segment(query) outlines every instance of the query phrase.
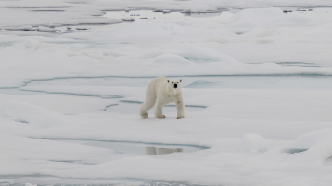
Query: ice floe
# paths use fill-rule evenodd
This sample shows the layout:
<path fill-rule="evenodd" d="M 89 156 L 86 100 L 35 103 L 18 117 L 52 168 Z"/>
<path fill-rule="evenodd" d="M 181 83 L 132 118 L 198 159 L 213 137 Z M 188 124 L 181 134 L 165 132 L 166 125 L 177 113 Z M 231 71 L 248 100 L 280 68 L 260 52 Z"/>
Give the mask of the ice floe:
<path fill-rule="evenodd" d="M 332 34 L 330 2 L 321 0 L 290 1 L 256 0 L 225 1 L 207 0 L 180 1 L 64 0 L 60 1 L 42 0 L 1 1 L 0 22 L 0 129 L 0 178 L 33 186 L 38 182 L 46 185 L 60 183 L 100 183 L 105 180 L 115 184 L 137 185 L 147 183 L 155 184 L 212 185 L 331 185 L 331 96 L 331 50 Z M 187 113 L 186 118 L 177 121 L 175 105 L 166 106 L 164 111 L 166 118 L 162 120 L 152 117 L 146 120 L 140 119 L 137 113 L 138 106 L 143 101 L 148 83 L 157 76 L 178 77 L 183 79 L 183 92 Z M 131 149 L 140 149 L 142 153 L 119 153 L 114 145 L 129 143 Z M 146 143 L 155 149 L 155 153 L 163 156 L 151 156 L 144 153 Z M 185 147 L 199 148 L 188 153 Z M 169 153 L 183 149 L 182 153 Z M 42 182 L 41 178 L 54 180 Z"/>

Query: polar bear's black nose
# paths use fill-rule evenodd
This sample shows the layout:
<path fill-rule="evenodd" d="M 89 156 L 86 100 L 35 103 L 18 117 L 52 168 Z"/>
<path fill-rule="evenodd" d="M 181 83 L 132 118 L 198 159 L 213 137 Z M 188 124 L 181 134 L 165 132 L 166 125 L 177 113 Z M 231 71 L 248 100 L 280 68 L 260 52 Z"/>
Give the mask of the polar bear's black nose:
<path fill-rule="evenodd" d="M 174 88 L 177 88 L 177 84 L 174 84 Z"/>

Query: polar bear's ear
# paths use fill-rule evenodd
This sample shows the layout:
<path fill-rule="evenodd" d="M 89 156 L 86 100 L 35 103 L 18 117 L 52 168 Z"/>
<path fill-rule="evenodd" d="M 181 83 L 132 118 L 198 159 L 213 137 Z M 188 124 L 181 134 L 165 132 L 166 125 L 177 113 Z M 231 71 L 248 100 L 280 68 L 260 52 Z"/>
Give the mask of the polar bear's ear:
<path fill-rule="evenodd" d="M 168 83 L 171 81 L 167 80 Z"/>
<path fill-rule="evenodd" d="M 182 79 L 180 79 L 180 82 L 182 82 Z"/>

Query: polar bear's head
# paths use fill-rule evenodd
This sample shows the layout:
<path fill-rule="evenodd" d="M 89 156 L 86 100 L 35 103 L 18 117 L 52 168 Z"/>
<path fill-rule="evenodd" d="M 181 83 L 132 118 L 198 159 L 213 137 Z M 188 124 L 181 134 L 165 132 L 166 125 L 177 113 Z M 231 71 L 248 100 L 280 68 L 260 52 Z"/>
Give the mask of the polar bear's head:
<path fill-rule="evenodd" d="M 173 91 L 175 95 L 176 94 L 178 93 L 181 92 L 181 87 L 182 79 L 176 80 L 168 80 L 170 79 L 167 80 L 169 89 Z"/>

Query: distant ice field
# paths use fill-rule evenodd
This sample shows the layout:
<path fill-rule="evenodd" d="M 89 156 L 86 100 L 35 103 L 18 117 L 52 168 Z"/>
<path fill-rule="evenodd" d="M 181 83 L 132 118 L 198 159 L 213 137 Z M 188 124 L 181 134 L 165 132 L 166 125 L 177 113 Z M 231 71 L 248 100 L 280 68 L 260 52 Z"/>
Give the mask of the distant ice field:
<path fill-rule="evenodd" d="M 276 76 L 247 76 L 183 76 L 167 77 L 170 79 L 183 79 L 183 88 L 195 88 L 202 89 L 206 88 L 237 89 L 305 89 L 331 89 L 332 87 L 328 84 L 332 81 L 332 76 L 308 75 L 290 75 L 282 76 L 284 75 Z M 49 80 L 45 81 L 45 80 L 40 81 L 36 80 L 28 83 L 21 88 L 29 87 L 46 86 L 105 86 L 128 87 L 147 87 L 153 77 L 138 78 L 107 77 L 95 78 L 65 78 Z"/>

